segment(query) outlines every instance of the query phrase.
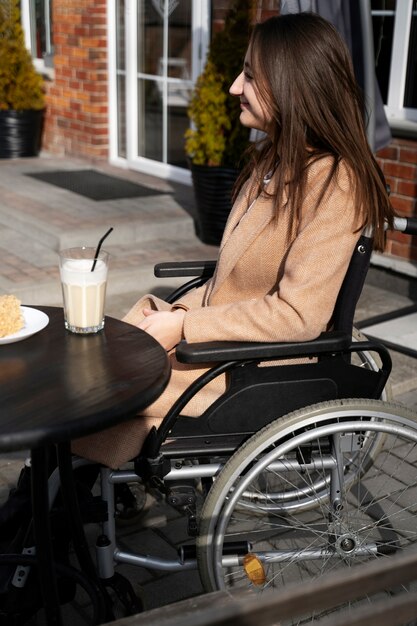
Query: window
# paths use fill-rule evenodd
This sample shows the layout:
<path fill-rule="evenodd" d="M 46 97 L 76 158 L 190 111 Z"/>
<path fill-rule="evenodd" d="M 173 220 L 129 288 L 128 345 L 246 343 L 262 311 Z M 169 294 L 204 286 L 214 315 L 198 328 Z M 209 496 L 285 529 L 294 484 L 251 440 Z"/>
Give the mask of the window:
<path fill-rule="evenodd" d="M 417 134 L 417 0 L 371 0 L 372 11 L 376 72 L 388 119 L 392 128 L 410 130 Z"/>
<path fill-rule="evenodd" d="M 184 133 L 188 126 L 187 107 L 192 87 L 204 66 L 209 38 L 208 32 L 210 0 L 107 0 L 109 45 L 110 160 L 117 166 L 125 160 L 129 168 L 170 179 L 190 185 L 191 178 L 184 151 Z"/>
<path fill-rule="evenodd" d="M 53 67 L 52 18 L 52 4 L 53 0 L 21 0 L 21 5 L 22 21 L 25 33 L 26 44 L 32 55 L 36 68 L 40 71 Z"/>

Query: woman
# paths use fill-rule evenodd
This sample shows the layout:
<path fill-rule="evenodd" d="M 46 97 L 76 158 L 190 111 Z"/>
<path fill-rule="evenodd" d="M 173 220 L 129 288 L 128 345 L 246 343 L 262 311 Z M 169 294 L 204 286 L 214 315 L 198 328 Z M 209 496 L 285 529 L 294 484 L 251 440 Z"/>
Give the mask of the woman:
<path fill-rule="evenodd" d="M 204 368 L 181 364 L 176 360 L 174 349 L 183 337 L 189 342 L 221 340 L 254 341 L 312 340 L 330 326 L 334 305 L 360 231 L 368 225 L 374 228 L 376 250 L 382 250 L 384 243 L 384 221 L 392 222 L 393 214 L 380 171 L 367 143 L 363 120 L 361 98 L 355 81 L 348 50 L 333 26 L 315 14 L 291 14 L 272 18 L 254 27 L 242 71 L 229 89 L 231 94 L 241 100 L 241 124 L 265 132 L 263 143 L 251 149 L 247 165 L 238 181 L 234 205 L 225 229 L 215 274 L 205 285 L 190 292 L 172 306 L 151 295 L 139 300 L 124 319 L 148 332 L 170 352 L 172 378 L 165 392 L 136 419 L 74 442 L 73 452 L 116 469 L 139 452 L 150 426 L 159 424 L 167 411 L 183 390 L 202 373 Z M 183 414 L 198 416 L 223 392 L 227 380 L 223 377 L 211 382 L 189 402 Z"/>
<path fill-rule="evenodd" d="M 354 77 L 348 50 L 333 26 L 317 15 L 299 14 L 272 18 L 254 27 L 242 72 L 230 87 L 230 93 L 241 100 L 241 124 L 266 132 L 266 137 L 260 149 L 252 149 L 252 157 L 238 182 L 239 191 L 224 233 L 215 276 L 204 286 L 190 292 L 172 306 L 152 296 L 142 297 L 124 319 L 148 332 L 170 352 L 183 337 L 189 342 L 222 340 L 253 341 L 308 340 L 316 337 L 331 324 L 331 314 L 360 230 L 368 225 L 374 227 L 376 248 L 382 250 L 384 242 L 384 220 L 391 222 L 393 214 L 379 169 L 367 144 L 360 97 Z M 176 398 L 204 370 L 179 363 L 171 351 L 172 378 L 166 392 L 135 420 L 75 442 L 72 449 L 75 453 L 116 468 L 137 454 L 151 425 L 158 425 Z M 212 382 L 187 405 L 184 414 L 198 417 L 222 392 L 227 384 L 224 377 Z"/>

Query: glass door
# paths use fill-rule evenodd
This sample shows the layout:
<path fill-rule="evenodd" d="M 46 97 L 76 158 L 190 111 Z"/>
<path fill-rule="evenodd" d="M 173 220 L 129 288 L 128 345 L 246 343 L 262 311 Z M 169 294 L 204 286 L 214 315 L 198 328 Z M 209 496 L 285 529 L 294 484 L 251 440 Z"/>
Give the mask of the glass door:
<path fill-rule="evenodd" d="M 114 68 L 116 78 L 113 82 L 115 95 L 114 110 L 117 122 L 110 125 L 117 130 L 114 145 L 116 159 L 125 158 L 129 166 L 144 172 L 188 182 L 189 178 L 184 149 L 184 133 L 189 124 L 187 112 L 192 86 L 203 68 L 208 41 L 208 0 L 117 0 L 115 9 Z"/>

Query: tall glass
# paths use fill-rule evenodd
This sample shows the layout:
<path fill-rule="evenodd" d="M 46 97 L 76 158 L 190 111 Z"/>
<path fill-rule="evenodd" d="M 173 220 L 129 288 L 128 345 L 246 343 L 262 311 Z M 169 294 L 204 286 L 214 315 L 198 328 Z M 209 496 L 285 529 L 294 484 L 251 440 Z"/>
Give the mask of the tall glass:
<path fill-rule="evenodd" d="M 109 254 L 103 250 L 99 252 L 98 258 L 94 260 L 95 249 L 91 247 L 77 247 L 64 250 L 59 253 L 60 261 L 60 273 L 63 296 L 65 325 L 66 329 L 74 333 L 89 334 L 98 332 L 104 328 L 104 308 L 107 282 Z"/>

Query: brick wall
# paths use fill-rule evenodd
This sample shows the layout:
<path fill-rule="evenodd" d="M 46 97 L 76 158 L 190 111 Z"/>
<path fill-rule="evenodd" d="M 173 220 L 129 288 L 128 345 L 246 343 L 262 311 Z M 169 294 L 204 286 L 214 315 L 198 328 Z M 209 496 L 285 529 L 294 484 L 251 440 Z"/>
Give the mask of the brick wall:
<path fill-rule="evenodd" d="M 92 159 L 108 159 L 108 96 L 106 0 L 54 0 L 53 5 L 54 43 L 55 47 L 54 64 L 55 75 L 53 81 L 47 83 L 47 115 L 43 143 L 43 148 L 54 154 L 86 157 Z"/>
<path fill-rule="evenodd" d="M 391 188 L 391 201 L 399 215 L 417 217 L 417 141 L 402 139 L 393 139 L 389 146 L 379 151 L 377 156 L 387 181 Z M 388 237 L 386 253 L 407 260 L 417 262 L 417 237 L 412 237 L 398 233 L 390 233 Z"/>
<path fill-rule="evenodd" d="M 229 9 L 233 5 L 233 0 L 212 0 L 211 25 L 211 32 L 215 33 L 223 28 L 226 15 Z M 264 20 L 278 13 L 279 9 L 279 0 L 251 0 L 254 4 L 255 13 L 254 13 L 256 22 Z"/>

